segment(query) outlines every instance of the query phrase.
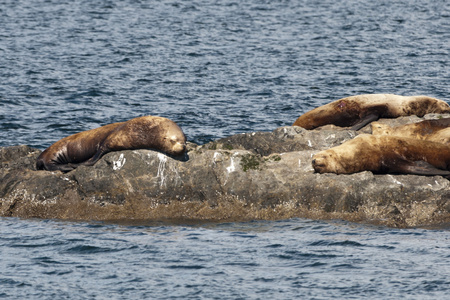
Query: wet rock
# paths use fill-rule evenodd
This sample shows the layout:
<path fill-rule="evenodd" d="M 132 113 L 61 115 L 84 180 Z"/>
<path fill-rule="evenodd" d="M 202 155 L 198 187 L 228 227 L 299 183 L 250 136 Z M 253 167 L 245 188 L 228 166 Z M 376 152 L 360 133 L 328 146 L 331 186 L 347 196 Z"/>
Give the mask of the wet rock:
<path fill-rule="evenodd" d="M 331 126 L 309 131 L 299 127 L 283 127 L 270 132 L 259 132 L 234 135 L 200 146 L 191 143 L 187 161 L 179 161 L 157 152 L 148 150 L 140 150 L 113 152 L 106 155 L 92 167 L 82 166 L 69 173 L 42 171 L 35 171 L 34 162 L 41 151 L 25 146 L 0 147 L 0 216 L 51 218 L 78 220 L 146 220 L 179 219 L 220 221 L 301 217 L 320 219 L 343 219 L 353 221 L 374 223 L 397 227 L 436 225 L 450 221 L 450 198 L 449 181 L 439 176 L 431 177 L 408 175 L 375 175 L 370 172 L 363 172 L 351 175 L 315 174 L 311 165 L 311 157 L 319 151 L 338 145 L 362 132 L 370 132 L 370 126 L 358 132 Z M 415 116 L 381 121 L 394 126 L 422 120 Z M 436 118 L 440 116 L 429 116 L 425 118 Z"/>

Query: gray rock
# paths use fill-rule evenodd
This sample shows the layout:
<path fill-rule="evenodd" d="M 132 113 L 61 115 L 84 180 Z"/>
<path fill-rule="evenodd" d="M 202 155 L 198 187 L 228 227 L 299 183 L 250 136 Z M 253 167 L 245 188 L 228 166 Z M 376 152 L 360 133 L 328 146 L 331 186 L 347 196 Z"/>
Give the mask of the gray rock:
<path fill-rule="evenodd" d="M 296 151 L 311 150 L 321 150 L 336 146 L 356 136 L 357 132 L 351 130 L 339 129 L 336 127 L 330 129 L 314 130 L 308 130 L 295 126 L 280 127 L 272 132 L 263 132 L 243 133 L 220 139 L 202 146 L 201 149 L 210 150 L 231 150 L 238 149 L 251 151 L 252 153 L 266 156 L 275 153 L 280 153 Z"/>
<path fill-rule="evenodd" d="M 299 127 L 283 127 L 270 132 L 260 132 L 235 135 L 200 146 L 191 143 L 187 161 L 178 161 L 158 152 L 147 150 L 122 151 L 109 153 L 92 167 L 82 166 L 69 173 L 42 171 L 35 171 L 34 163 L 40 151 L 26 146 L 0 147 L 0 216 L 51 218 L 78 220 L 92 220 L 135 221 L 175 219 L 221 221 L 302 217 L 318 219 L 339 219 L 380 224 L 397 227 L 436 225 L 450 222 L 450 198 L 449 181 L 439 176 L 431 177 L 408 175 L 375 175 L 370 172 L 363 172 L 351 175 L 315 174 L 311 165 L 311 156 L 319 151 L 338 145 L 362 132 L 370 132 L 370 126 L 358 132 L 331 126 L 309 131 Z M 393 126 L 422 120 L 416 116 L 381 121 Z M 440 116 L 425 116 L 434 119 Z"/>

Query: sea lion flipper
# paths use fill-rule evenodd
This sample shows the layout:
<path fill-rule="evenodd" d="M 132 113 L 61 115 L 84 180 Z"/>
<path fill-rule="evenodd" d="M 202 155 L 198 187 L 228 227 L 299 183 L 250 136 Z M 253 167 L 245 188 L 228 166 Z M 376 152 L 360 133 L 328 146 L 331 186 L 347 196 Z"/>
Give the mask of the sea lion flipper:
<path fill-rule="evenodd" d="M 101 148 L 96 152 L 94 156 L 87 160 L 78 164 L 79 167 L 79 165 L 88 166 L 93 166 L 102 156 L 111 151 L 105 150 Z"/>
<path fill-rule="evenodd" d="M 406 160 L 396 164 L 396 172 L 406 174 L 418 175 L 433 176 L 437 175 L 444 176 L 448 176 L 450 175 L 450 171 L 439 169 L 429 163 L 425 161 L 415 161 L 411 162 Z"/>
<path fill-rule="evenodd" d="M 70 163 L 68 164 L 57 165 L 57 169 L 65 173 L 68 172 L 69 172 L 75 169 L 77 167 L 75 167 L 71 164 Z"/>
<path fill-rule="evenodd" d="M 351 130 L 355 130 L 356 131 L 362 128 L 368 124 L 379 119 L 380 117 L 380 115 L 375 113 L 371 113 L 371 114 L 365 116 L 354 125 L 351 128 Z"/>

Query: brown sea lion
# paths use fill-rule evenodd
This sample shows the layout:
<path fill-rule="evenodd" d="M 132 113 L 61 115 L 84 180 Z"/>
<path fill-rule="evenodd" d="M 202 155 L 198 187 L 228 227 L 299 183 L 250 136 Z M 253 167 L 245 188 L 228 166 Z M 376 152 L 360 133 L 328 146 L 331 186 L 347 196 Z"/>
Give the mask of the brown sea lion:
<path fill-rule="evenodd" d="M 387 135 L 405 137 L 418 139 L 430 141 L 438 142 L 446 144 L 450 144 L 450 118 L 443 118 L 445 119 L 427 120 L 416 123 L 408 124 L 400 126 L 394 127 L 378 122 L 373 122 L 371 125 L 372 130 L 372 134 L 377 135 Z"/>
<path fill-rule="evenodd" d="M 110 124 L 94 129 L 78 133 L 64 138 L 58 141 L 42 152 L 37 160 L 36 167 L 39 170 L 59 170 L 66 172 L 74 169 L 80 165 L 93 165 L 105 154 L 112 151 L 140 149 L 152 149 L 160 151 L 170 155 L 178 156 L 184 153 L 186 149 L 186 138 L 180 127 L 172 121 L 166 118 L 154 116 L 143 116 L 124 122 Z"/>
<path fill-rule="evenodd" d="M 360 95 L 344 98 L 316 108 L 302 115 L 294 122 L 293 126 L 299 126 L 309 130 L 323 125 L 332 124 L 343 127 L 347 127 L 352 126 L 352 130 L 359 130 L 367 124 L 380 118 L 393 118 L 401 116 L 416 115 L 420 117 L 428 113 L 450 113 L 450 106 L 445 102 L 441 100 L 425 96 L 402 96 L 390 94 L 368 94 L 364 95 Z"/>
<path fill-rule="evenodd" d="M 315 171 L 319 173 L 327 173 L 346 174 L 355 173 L 363 171 L 371 171 L 374 173 L 394 173 L 424 175 L 439 175 L 446 176 L 450 175 L 450 147 L 441 143 L 427 141 L 415 139 L 392 136 L 374 135 L 360 135 L 355 138 L 344 143 L 339 146 L 319 152 L 313 156 L 312 164 Z"/>

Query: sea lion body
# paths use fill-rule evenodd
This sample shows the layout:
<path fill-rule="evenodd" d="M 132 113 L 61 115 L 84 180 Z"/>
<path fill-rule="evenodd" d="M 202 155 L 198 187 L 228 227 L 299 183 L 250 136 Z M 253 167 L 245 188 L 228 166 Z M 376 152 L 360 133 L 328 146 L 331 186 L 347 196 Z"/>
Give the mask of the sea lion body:
<path fill-rule="evenodd" d="M 167 118 L 152 116 L 143 116 L 124 122 L 110 124 L 94 129 L 78 133 L 59 140 L 41 153 L 37 160 L 36 166 L 38 170 L 60 170 L 66 172 L 74 169 L 80 165 L 93 165 L 105 154 L 112 151 L 139 149 L 152 149 L 176 156 L 183 154 L 186 149 L 186 138 L 180 127 L 175 123 Z"/>
<path fill-rule="evenodd" d="M 417 123 L 409 124 L 404 125 L 395 127 L 391 127 L 388 125 L 377 122 L 373 122 L 371 125 L 373 135 L 386 135 L 403 137 L 412 138 L 448 144 L 446 145 L 450 144 L 450 118 L 446 118 L 442 119 L 430 120 L 425 120 Z"/>
<path fill-rule="evenodd" d="M 441 175 L 446 176 L 450 175 L 450 147 L 440 143 L 401 137 L 378 135 L 360 135 L 355 138 L 344 143 L 339 146 L 319 152 L 313 156 L 312 164 L 314 169 L 317 173 L 325 173 L 348 174 L 364 171 L 371 171 L 374 173 L 393 173 L 427 175 Z"/>
<path fill-rule="evenodd" d="M 372 121 L 376 121 L 380 118 L 393 118 L 401 116 L 416 115 L 420 117 L 428 113 L 450 113 L 450 106 L 445 102 L 441 100 L 425 96 L 402 96 L 390 94 L 365 94 L 344 98 L 316 108 L 302 115 L 294 122 L 293 126 L 299 126 L 309 130 L 328 124 L 332 124 L 343 127 L 353 126 L 352 129 L 358 130 Z"/>

